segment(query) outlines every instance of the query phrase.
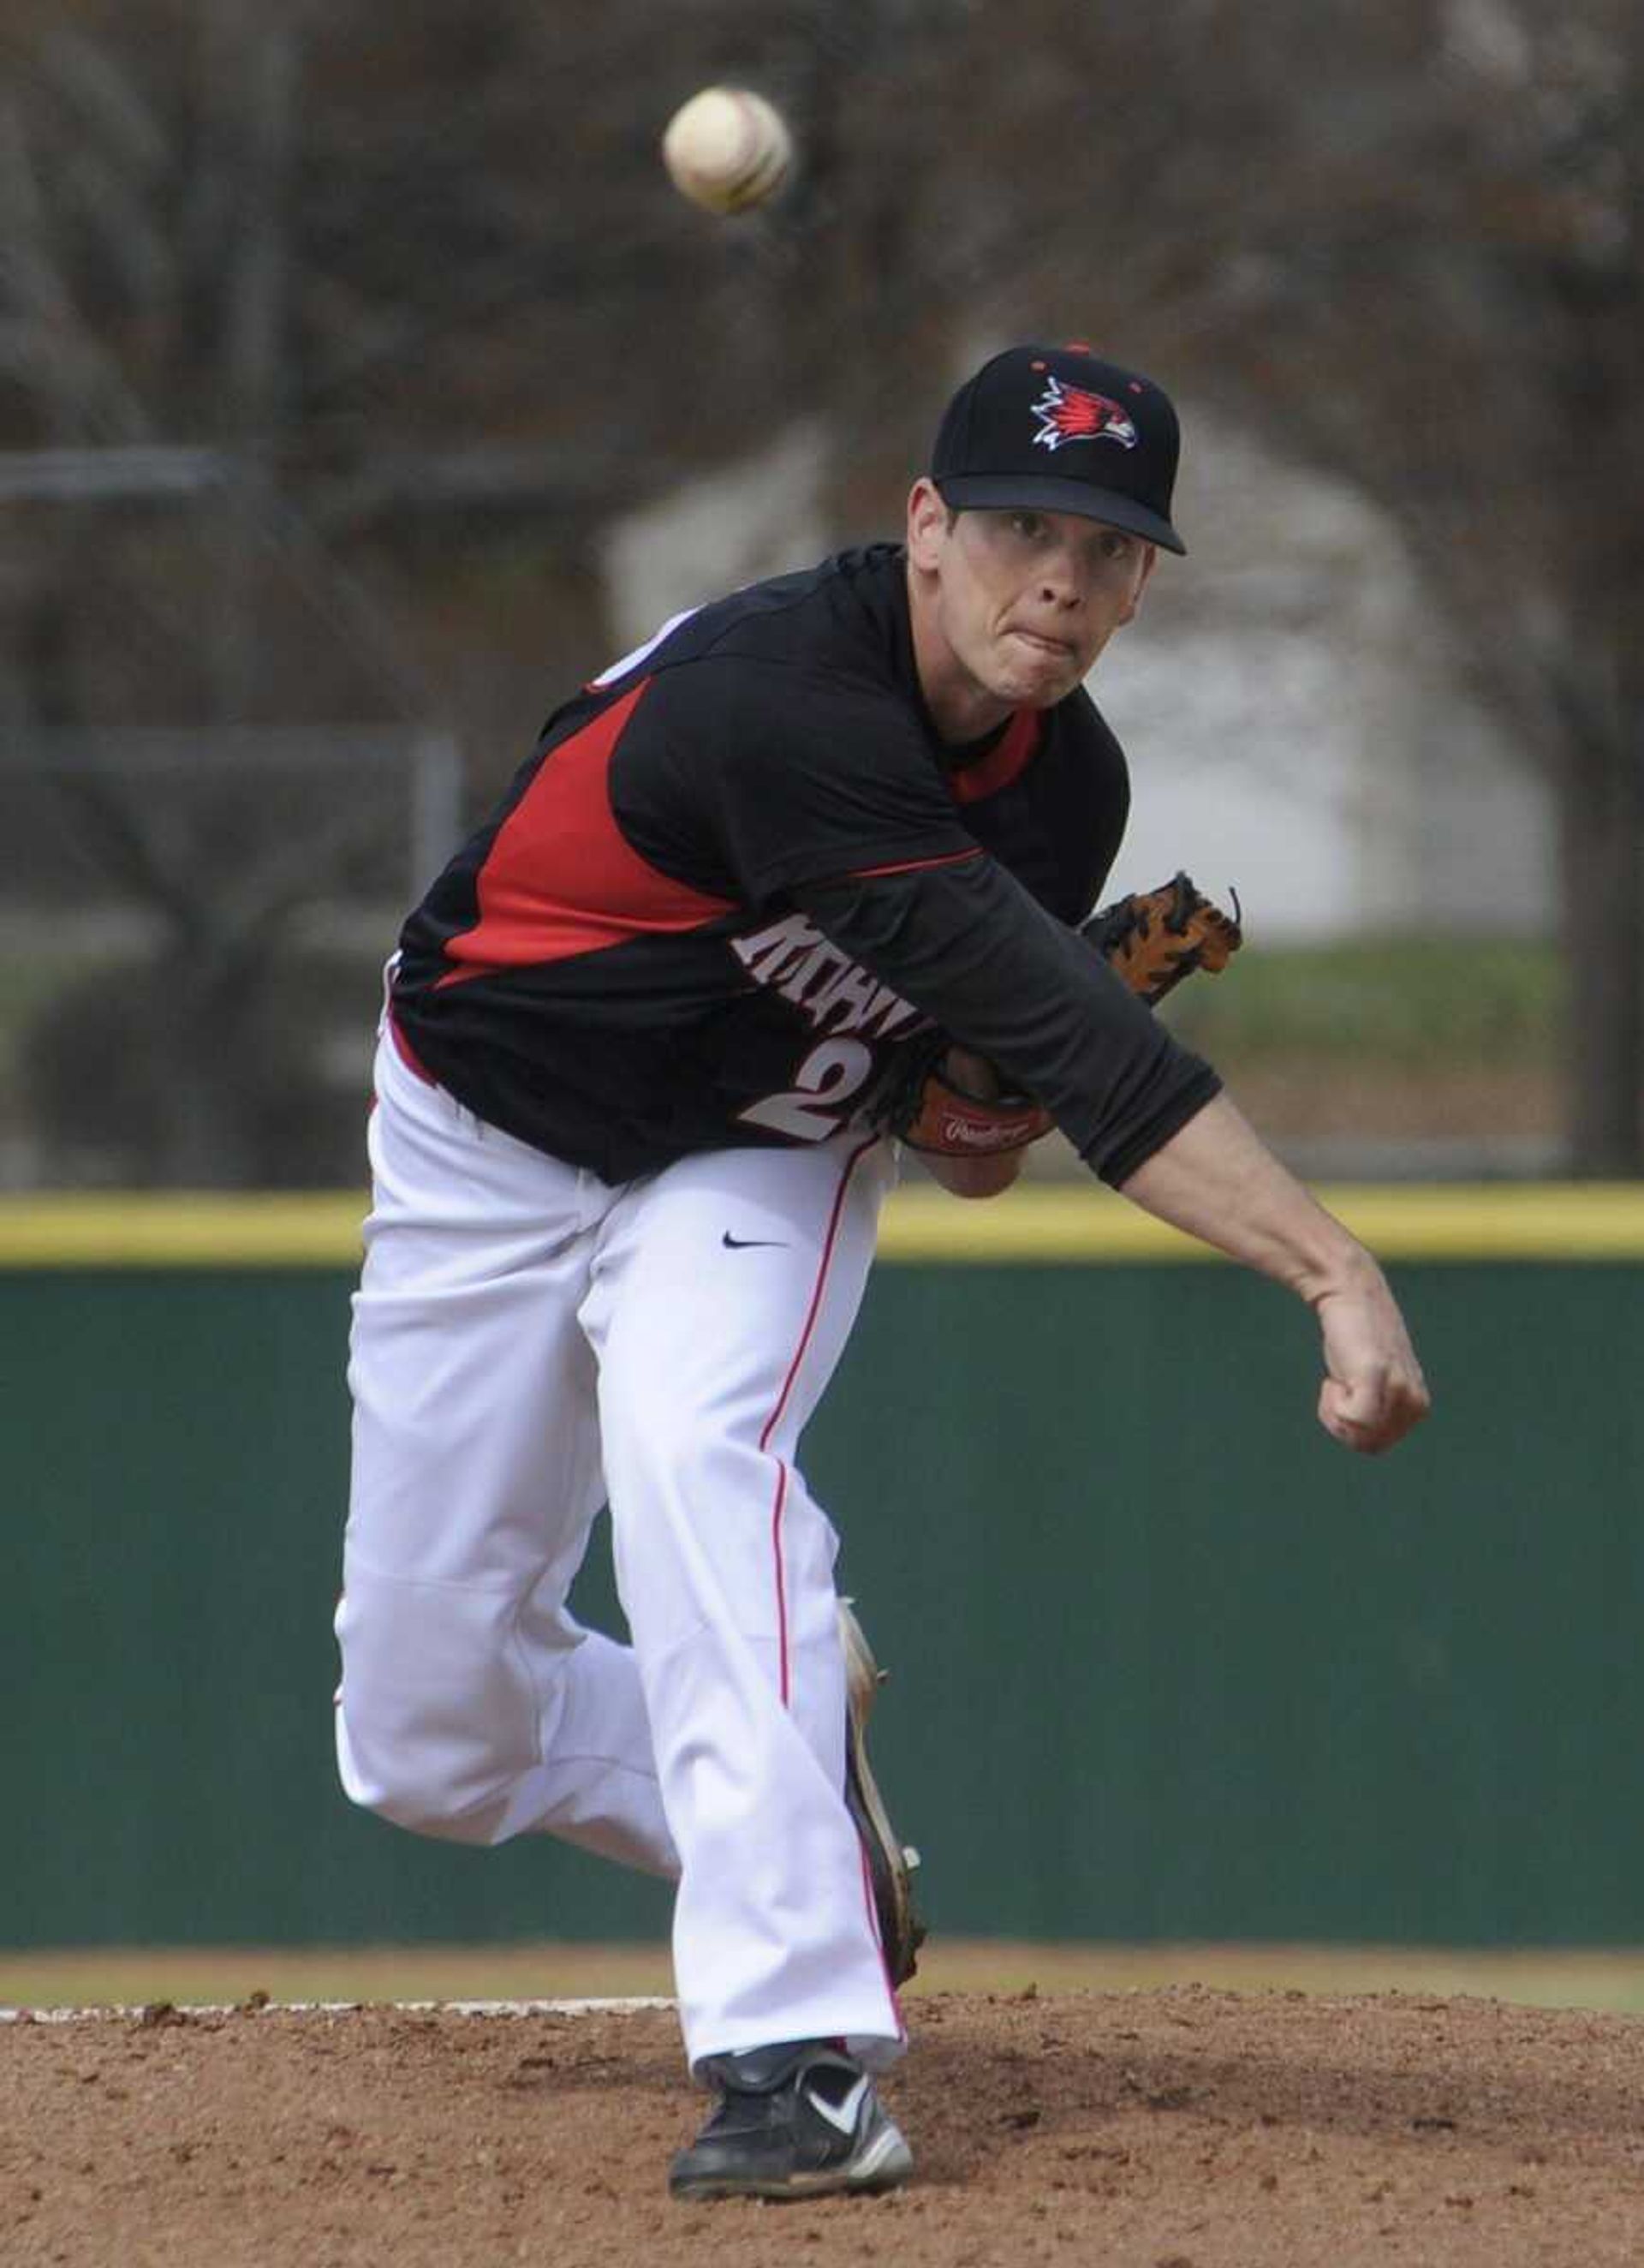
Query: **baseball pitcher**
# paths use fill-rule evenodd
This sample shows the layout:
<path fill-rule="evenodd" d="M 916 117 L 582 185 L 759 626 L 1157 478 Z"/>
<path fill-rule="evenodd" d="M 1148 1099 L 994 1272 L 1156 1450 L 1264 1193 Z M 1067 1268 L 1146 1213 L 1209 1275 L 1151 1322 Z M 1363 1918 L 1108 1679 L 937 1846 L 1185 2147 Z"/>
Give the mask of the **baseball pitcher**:
<path fill-rule="evenodd" d="M 1159 386 L 1083 348 L 1026 345 L 990 358 L 950 402 L 899 541 L 848 551 L 680 615 L 554 710 L 509 791 L 409 916 L 391 968 L 369 1137 L 373 1189 L 351 1346 L 355 1461 L 341 1609 L 340 1773 L 351 1798 L 412 1830 L 480 1845 L 547 1832 L 677 1883 L 672 1952 L 686 2059 L 715 2104 L 670 2176 L 679 2197 L 792 2196 L 899 2183 L 913 2161 L 872 2079 L 905 2045 L 897 1994 L 917 1942 L 906 1870 L 861 1738 L 875 1673 L 860 1629 L 834 1596 L 835 1528 L 804 1479 L 798 1445 L 857 1315 L 882 1203 L 906 1141 L 958 1196 L 995 1196 L 1053 1123 L 1105 1183 L 1307 1300 L 1322 1332 L 1321 1422 L 1357 1451 L 1392 1446 L 1427 1408 L 1421 1372 L 1377 1264 L 1281 1166 L 1150 1005 L 1185 970 L 1223 964 L 1239 929 L 1185 880 L 1097 913 L 1128 814 L 1125 758 L 1083 683 L 1111 638 L 1136 615 L 1161 553 L 1185 549 L 1171 518 L 1178 425 Z M 578 1626 L 566 1602 L 598 1508 L 608 1501 L 628 1645 Z"/>

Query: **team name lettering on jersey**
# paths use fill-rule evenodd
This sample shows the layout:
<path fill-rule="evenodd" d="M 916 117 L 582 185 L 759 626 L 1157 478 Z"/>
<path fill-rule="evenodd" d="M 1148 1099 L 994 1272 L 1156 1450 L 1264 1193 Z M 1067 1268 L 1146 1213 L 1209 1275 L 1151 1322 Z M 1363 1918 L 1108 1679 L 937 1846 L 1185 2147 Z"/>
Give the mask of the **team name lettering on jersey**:
<path fill-rule="evenodd" d="M 748 937 L 730 940 L 732 948 L 752 979 L 796 1006 L 816 1029 L 837 1035 L 861 1033 L 882 1039 L 919 1019 L 919 1012 L 828 941 L 805 916 L 796 912 Z"/>

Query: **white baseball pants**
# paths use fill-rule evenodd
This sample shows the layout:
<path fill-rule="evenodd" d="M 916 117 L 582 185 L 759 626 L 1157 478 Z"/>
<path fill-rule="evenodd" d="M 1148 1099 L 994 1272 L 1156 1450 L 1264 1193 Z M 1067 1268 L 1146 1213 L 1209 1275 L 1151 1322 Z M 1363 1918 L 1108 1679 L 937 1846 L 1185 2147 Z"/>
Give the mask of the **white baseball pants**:
<path fill-rule="evenodd" d="M 479 1844 L 540 1830 L 678 1881 L 672 1951 L 687 2058 L 794 2038 L 844 2036 L 873 2065 L 899 2052 L 902 2026 L 882 1959 L 862 1850 L 843 1801 L 845 1697 L 833 1574 L 838 1538 L 794 1463 L 798 1438 L 836 1365 L 857 1313 L 893 1162 L 887 1145 L 860 1131 L 794 1150 L 723 1150 L 615 1188 L 485 1125 L 403 1060 L 391 1035 L 379 1042 L 370 1140 L 374 1195 L 351 1337 L 354 1466 L 337 1631 L 343 1658 L 336 1731 L 341 1781 L 352 1800 L 419 1832 Z M 578 1626 L 565 1605 L 596 1512 L 608 1499 L 629 1646 Z"/>

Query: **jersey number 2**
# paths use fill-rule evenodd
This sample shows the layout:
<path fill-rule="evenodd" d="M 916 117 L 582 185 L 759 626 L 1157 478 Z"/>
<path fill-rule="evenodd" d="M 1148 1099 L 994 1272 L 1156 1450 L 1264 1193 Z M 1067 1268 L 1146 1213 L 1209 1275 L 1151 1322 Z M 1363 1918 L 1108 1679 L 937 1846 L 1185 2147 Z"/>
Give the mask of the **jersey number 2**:
<path fill-rule="evenodd" d="M 795 1073 L 790 1089 L 762 1099 L 738 1113 L 742 1120 L 771 1128 L 800 1140 L 818 1142 L 837 1132 L 849 1115 L 873 1067 L 872 1050 L 858 1040 L 839 1039 L 820 1042 L 804 1058 Z"/>

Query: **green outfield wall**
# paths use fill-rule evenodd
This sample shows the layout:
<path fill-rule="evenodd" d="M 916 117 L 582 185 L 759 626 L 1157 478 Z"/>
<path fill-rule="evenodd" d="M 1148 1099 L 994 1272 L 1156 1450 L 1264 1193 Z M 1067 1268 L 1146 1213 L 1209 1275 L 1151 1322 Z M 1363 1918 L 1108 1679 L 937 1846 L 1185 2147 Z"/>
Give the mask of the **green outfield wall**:
<path fill-rule="evenodd" d="M 1385 1461 L 1354 1460 L 1315 1426 L 1316 1335 L 1304 1309 L 1097 1192 L 1030 1189 L 983 1207 L 910 1190 L 895 1201 L 862 1327 L 806 1444 L 806 1469 L 846 1537 L 841 1573 L 893 1670 L 876 1747 L 903 1830 L 922 1846 L 932 1925 L 955 1933 L 1025 1937 L 1597 1945 L 1644 1941 L 1644 1191 L 1508 1188 L 1325 1192 L 1388 1260 L 1435 1388 L 1433 1421 Z M 666 1927 L 660 1889 L 541 1841 L 488 1853 L 427 1844 L 349 1810 L 332 1774 L 332 1613 L 346 1479 L 345 1333 L 361 1202 L 345 1198 L 11 1200 L 0 1205 L 4 1779 L 0 1941 L 11 1945 L 653 1936 Z M 615 1616 L 603 1548 L 581 1598 L 592 1620 Z"/>

